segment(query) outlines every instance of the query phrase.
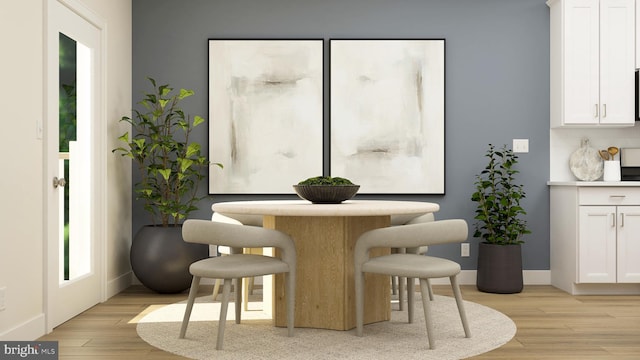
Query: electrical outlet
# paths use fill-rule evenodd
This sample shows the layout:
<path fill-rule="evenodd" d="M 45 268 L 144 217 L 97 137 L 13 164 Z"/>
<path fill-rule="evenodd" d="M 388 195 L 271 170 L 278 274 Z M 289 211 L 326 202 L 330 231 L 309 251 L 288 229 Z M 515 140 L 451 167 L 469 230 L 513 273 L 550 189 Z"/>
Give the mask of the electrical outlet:
<path fill-rule="evenodd" d="M 513 152 L 516 153 L 528 153 L 529 151 L 529 139 L 513 139 Z"/>
<path fill-rule="evenodd" d="M 461 246 L 461 257 L 469 257 L 470 255 L 470 248 L 469 243 L 462 243 Z"/>
<path fill-rule="evenodd" d="M 0 311 L 2 311 L 6 309 L 5 298 L 6 300 L 6 287 L 0 287 Z"/>

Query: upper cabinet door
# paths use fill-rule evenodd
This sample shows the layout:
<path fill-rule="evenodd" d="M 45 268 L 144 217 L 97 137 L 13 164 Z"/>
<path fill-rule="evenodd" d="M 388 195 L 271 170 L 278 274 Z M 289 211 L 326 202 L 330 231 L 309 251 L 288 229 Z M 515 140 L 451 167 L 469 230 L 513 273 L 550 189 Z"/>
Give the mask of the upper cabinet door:
<path fill-rule="evenodd" d="M 564 117 L 563 121 L 565 125 L 570 124 L 588 124 L 597 125 L 599 121 L 599 71 L 600 65 L 599 9 L 598 0 L 571 0 L 565 2 L 564 41 Z"/>
<path fill-rule="evenodd" d="M 548 2 L 550 10 L 550 61 L 551 86 L 550 93 L 551 127 L 588 127 L 633 126 L 635 122 L 634 78 L 635 66 L 635 0 L 552 0 Z"/>
<path fill-rule="evenodd" d="M 600 5 L 600 103 L 601 109 L 600 124 L 634 124 L 635 88 L 635 0 L 601 0 Z"/>

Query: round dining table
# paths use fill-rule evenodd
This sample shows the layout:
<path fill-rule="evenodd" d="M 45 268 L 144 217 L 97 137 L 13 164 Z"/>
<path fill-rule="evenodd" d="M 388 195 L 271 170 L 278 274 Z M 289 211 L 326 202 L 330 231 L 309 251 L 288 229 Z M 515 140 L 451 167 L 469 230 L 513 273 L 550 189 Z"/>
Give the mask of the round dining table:
<path fill-rule="evenodd" d="M 314 204 L 305 200 L 268 200 L 264 201 L 246 201 L 220 202 L 212 205 L 212 211 L 227 215 L 262 215 L 263 227 L 279 230 L 291 236 L 295 242 L 297 255 L 296 282 L 295 327 L 302 327 L 341 330 L 349 330 L 355 327 L 355 288 L 353 276 L 353 251 L 356 240 L 366 231 L 392 225 L 392 217 L 395 223 L 402 223 L 416 216 L 439 211 L 439 205 L 432 202 L 384 200 L 350 200 L 337 204 Z M 389 277 L 373 274 L 366 274 L 365 314 L 364 319 L 365 324 L 389 320 L 391 311 L 391 297 Z M 286 327 L 286 306 L 283 275 L 276 275 L 273 283 L 272 302 L 272 310 L 275 326 Z M 390 253 L 389 248 L 373 249 L 370 256 L 379 256 Z"/>

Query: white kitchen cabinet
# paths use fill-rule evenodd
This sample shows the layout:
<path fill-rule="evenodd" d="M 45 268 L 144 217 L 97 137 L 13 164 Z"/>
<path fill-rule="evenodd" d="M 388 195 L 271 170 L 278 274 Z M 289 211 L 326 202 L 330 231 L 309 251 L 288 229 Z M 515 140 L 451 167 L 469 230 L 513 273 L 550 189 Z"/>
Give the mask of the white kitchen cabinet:
<path fill-rule="evenodd" d="M 617 283 L 640 283 L 640 207 L 636 206 L 631 207 L 626 206 L 618 207 L 619 217 L 617 239 Z"/>
<path fill-rule="evenodd" d="M 581 183 L 577 181 L 576 185 L 551 186 L 550 200 L 551 274 L 551 284 L 572 294 L 640 294 L 640 187 L 608 186 L 601 182 Z"/>
<path fill-rule="evenodd" d="M 551 127 L 600 127 L 633 126 L 635 122 L 635 30 L 635 0 L 550 0 L 546 3 L 550 8 L 550 107 Z"/>
<path fill-rule="evenodd" d="M 579 206 L 578 272 L 577 283 L 640 283 L 640 206 Z"/>

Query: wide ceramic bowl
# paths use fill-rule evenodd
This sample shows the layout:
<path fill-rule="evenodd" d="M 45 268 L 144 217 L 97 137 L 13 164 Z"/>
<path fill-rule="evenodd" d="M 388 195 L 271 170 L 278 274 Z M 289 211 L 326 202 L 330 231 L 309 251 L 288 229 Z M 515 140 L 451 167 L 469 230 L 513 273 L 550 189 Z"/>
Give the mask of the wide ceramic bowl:
<path fill-rule="evenodd" d="M 315 204 L 338 204 L 352 198 L 356 194 L 359 189 L 360 185 L 293 185 L 293 187 L 299 197 Z"/>

